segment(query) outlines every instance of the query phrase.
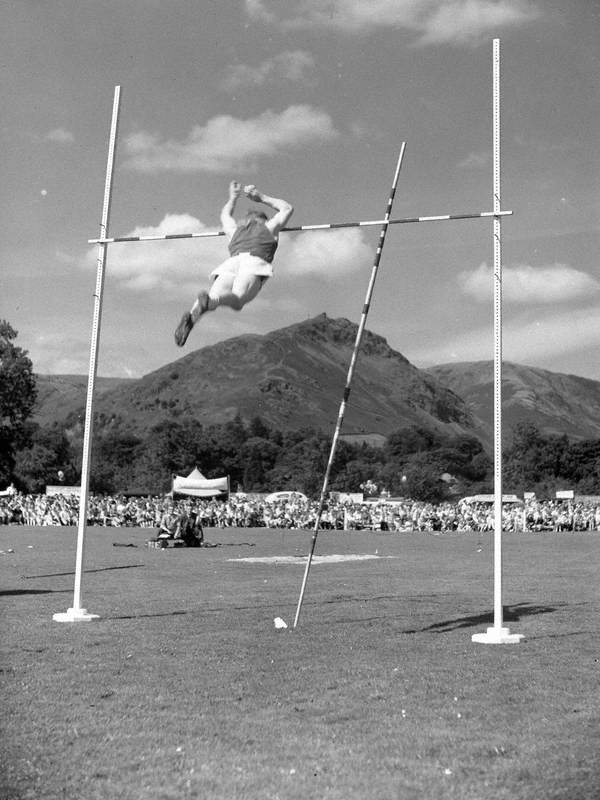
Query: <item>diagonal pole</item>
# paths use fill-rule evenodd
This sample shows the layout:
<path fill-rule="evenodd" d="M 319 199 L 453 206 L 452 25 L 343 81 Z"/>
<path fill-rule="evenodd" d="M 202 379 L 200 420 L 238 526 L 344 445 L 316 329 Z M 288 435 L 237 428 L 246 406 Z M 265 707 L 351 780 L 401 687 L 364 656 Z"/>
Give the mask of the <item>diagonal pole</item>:
<path fill-rule="evenodd" d="M 61 622 L 86 621 L 96 618 L 98 615 L 88 613 L 81 605 L 81 586 L 83 567 L 85 533 L 87 522 L 92 433 L 94 388 L 97 370 L 97 357 L 100 333 L 105 267 L 108 247 L 107 243 L 100 243 L 98 247 L 96 290 L 94 296 L 94 305 L 85 418 L 78 528 L 73 606 L 63 613 L 53 614 L 53 620 Z M 107 236 L 112 195 L 112 184 L 118 127 L 118 119 L 120 100 L 120 86 L 116 86 L 114 92 L 112 116 L 110 132 L 103 208 L 100 229 L 101 238 Z"/>
<path fill-rule="evenodd" d="M 312 538 L 310 551 L 308 555 L 293 625 L 295 629 L 298 623 L 310 569 L 315 549 L 332 466 L 339 436 L 343 423 L 346 405 L 350 394 L 354 370 L 366 323 L 387 231 L 406 144 L 403 142 L 399 154 L 391 190 L 384 219 L 380 232 L 378 245 L 355 342 L 347 376 L 343 397 L 339 410 L 338 417 L 325 474 Z"/>

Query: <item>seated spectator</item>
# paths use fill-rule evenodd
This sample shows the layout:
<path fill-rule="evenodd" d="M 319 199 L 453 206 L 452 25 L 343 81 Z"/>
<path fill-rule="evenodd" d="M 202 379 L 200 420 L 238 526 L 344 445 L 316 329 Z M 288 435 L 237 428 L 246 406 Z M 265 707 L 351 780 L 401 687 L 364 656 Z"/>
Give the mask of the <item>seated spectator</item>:
<path fill-rule="evenodd" d="M 204 539 L 204 533 L 198 512 L 194 510 L 184 511 L 178 518 L 174 536 L 174 546 L 198 547 L 202 546 Z"/>

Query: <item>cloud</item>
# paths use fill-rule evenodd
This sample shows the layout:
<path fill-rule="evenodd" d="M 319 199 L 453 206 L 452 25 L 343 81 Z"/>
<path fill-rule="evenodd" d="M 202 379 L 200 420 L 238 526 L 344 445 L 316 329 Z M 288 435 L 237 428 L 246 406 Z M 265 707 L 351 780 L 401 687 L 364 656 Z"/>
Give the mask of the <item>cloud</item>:
<path fill-rule="evenodd" d="M 111 247 L 109 264 L 111 280 L 116 280 L 120 286 L 136 292 L 152 292 L 159 291 L 167 298 L 181 297 L 188 295 L 192 298 L 202 285 L 206 283 L 211 270 L 228 256 L 224 237 L 204 238 L 200 243 L 196 238 L 171 241 L 153 241 L 145 243 L 117 244 Z M 206 227 L 201 221 L 189 214 L 167 214 L 157 226 L 139 226 L 125 235 L 131 236 L 179 234 L 219 229 Z M 83 265 L 90 269 L 96 267 L 97 247 L 93 246 L 87 251 Z"/>
<path fill-rule="evenodd" d="M 71 267 L 75 266 L 79 263 L 78 259 L 74 256 L 61 249 L 57 249 L 54 253 L 54 256 L 58 263 Z"/>
<path fill-rule="evenodd" d="M 534 363 L 584 351 L 588 348 L 598 348 L 600 344 L 600 317 L 594 308 L 585 308 L 533 319 L 519 319 L 503 323 L 503 359 L 520 363 Z M 423 363 L 436 364 L 457 361 L 491 360 L 493 356 L 493 337 L 491 321 L 489 325 L 468 331 L 455 337 L 449 337 L 440 345 L 409 353 L 411 360 Z"/>
<path fill-rule="evenodd" d="M 73 143 L 75 140 L 74 134 L 66 129 L 59 127 L 48 132 L 44 138 L 48 141 L 56 143 L 63 144 Z"/>
<path fill-rule="evenodd" d="M 600 289 L 600 283 L 588 274 L 564 264 L 535 267 L 527 265 L 518 265 L 511 267 L 504 267 L 502 271 L 502 291 L 504 299 L 514 304 L 551 304 L 564 303 L 582 297 L 597 293 Z M 493 295 L 492 269 L 483 262 L 478 268 L 470 272 L 465 270 L 458 275 L 459 286 L 463 292 L 478 301 L 489 301 Z"/>
<path fill-rule="evenodd" d="M 373 249 L 366 244 L 362 230 L 352 229 L 309 232 L 287 237 L 282 235 L 277 257 L 277 269 L 290 275 L 319 275 L 328 280 L 344 276 L 353 271 L 372 265 Z"/>
<path fill-rule="evenodd" d="M 425 19 L 419 44 L 426 45 L 453 42 L 459 44 L 478 42 L 500 28 L 520 25 L 533 20 L 539 15 L 533 4 L 524 0 L 443 0 L 435 3 L 431 14 Z"/>
<path fill-rule="evenodd" d="M 532 151 L 534 153 L 538 153 L 543 155 L 554 154 L 566 154 L 574 151 L 581 147 L 581 142 L 574 138 L 559 141 L 555 140 L 549 141 L 539 138 L 527 137 L 519 133 L 512 138 L 518 147 Z"/>
<path fill-rule="evenodd" d="M 131 168 L 144 172 L 152 172 L 170 170 L 183 172 L 200 171 L 215 173 L 229 173 L 233 171 L 255 171 L 260 158 L 273 157 L 290 149 L 333 140 L 338 134 L 329 115 L 322 110 L 306 105 L 294 105 L 279 113 L 268 110 L 257 117 L 245 120 L 226 115 L 214 117 L 204 126 L 195 126 L 185 141 L 160 140 L 158 136 L 145 132 L 139 132 L 126 137 L 125 146 L 130 157 L 126 163 Z"/>
<path fill-rule="evenodd" d="M 295 82 L 306 81 L 310 71 L 314 69 L 315 63 L 313 56 L 305 50 L 297 50 L 293 51 L 286 51 L 253 67 L 246 64 L 239 64 L 229 67 L 223 82 L 223 88 L 230 91 L 247 86 L 260 86 L 270 82 L 283 81 Z"/>
<path fill-rule="evenodd" d="M 296 0 L 292 3 L 279 0 L 246 0 L 246 11 L 250 18 L 263 23 L 276 24 L 285 29 L 310 28 L 327 28 L 353 34 L 367 33 L 379 28 L 397 28 L 406 30 L 417 36 L 417 43 L 423 45 L 446 43 L 462 44 L 479 42 L 502 27 L 521 25 L 536 18 L 540 12 L 531 0 L 333 0 L 325 4 L 322 0 Z"/>
<path fill-rule="evenodd" d="M 490 161 L 490 155 L 489 151 L 482 151 L 478 152 L 473 152 L 468 155 L 458 163 L 458 168 L 467 169 L 476 169 L 484 167 L 488 165 Z"/>
<path fill-rule="evenodd" d="M 265 22 L 272 23 L 278 22 L 275 14 L 267 10 L 264 4 L 263 0 L 246 0 L 246 10 L 250 18 Z"/>

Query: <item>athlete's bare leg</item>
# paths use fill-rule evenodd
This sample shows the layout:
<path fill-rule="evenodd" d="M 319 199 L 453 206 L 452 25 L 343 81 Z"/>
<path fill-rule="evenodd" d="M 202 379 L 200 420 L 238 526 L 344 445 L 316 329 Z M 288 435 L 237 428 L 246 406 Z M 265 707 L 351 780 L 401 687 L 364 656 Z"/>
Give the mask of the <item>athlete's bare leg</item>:
<path fill-rule="evenodd" d="M 212 310 L 219 305 L 228 307 L 238 311 L 257 296 L 265 280 L 264 276 L 248 275 L 218 275 L 209 290 L 209 301 L 208 310 Z"/>

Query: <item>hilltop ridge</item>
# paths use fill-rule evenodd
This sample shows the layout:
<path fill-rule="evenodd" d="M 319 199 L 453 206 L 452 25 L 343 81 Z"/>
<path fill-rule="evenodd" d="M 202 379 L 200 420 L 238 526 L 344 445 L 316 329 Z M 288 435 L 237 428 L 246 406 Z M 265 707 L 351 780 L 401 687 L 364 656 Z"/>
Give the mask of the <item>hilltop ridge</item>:
<path fill-rule="evenodd" d="M 258 415 L 270 426 L 284 430 L 311 427 L 331 432 L 335 426 L 358 326 L 349 320 L 321 315 L 261 335 L 246 334 L 188 352 L 182 357 L 138 379 L 97 378 L 94 409 L 101 424 L 120 423 L 139 433 L 166 419 L 177 420 L 194 417 L 205 425 L 224 422 L 238 415 L 247 421 Z M 489 448 L 493 439 L 493 363 L 489 361 L 442 364 L 421 371 L 390 346 L 384 337 L 365 329 L 342 431 L 346 436 L 373 435 L 381 437 L 408 425 L 452 433 L 475 435 Z M 600 382 L 507 362 L 503 363 L 503 431 L 506 438 L 518 422 L 534 422 L 543 434 L 565 434 L 573 439 L 600 438 Z M 84 413 L 87 382 L 86 376 L 39 375 L 35 420 L 41 424 L 71 424 Z"/>
<path fill-rule="evenodd" d="M 105 420 L 120 418 L 133 430 L 147 429 L 164 418 L 194 417 L 204 424 L 223 422 L 238 415 L 247 420 L 259 416 L 274 427 L 296 429 L 313 426 L 327 431 L 335 424 L 358 327 L 345 318 L 333 319 L 321 314 L 314 318 L 279 329 L 264 335 L 246 334 L 198 349 L 136 380 L 99 383 L 94 411 Z M 419 425 L 458 433 L 472 431 L 471 415 L 462 399 L 431 375 L 416 368 L 401 354 L 392 349 L 383 337 L 365 330 L 345 419 L 344 432 L 349 433 L 379 433 L 385 435 L 405 425 Z M 37 420 L 63 419 L 82 407 L 85 400 L 85 385 L 81 397 L 77 398 L 76 380 L 66 381 L 64 376 L 40 376 L 40 396 L 36 409 Z M 60 405 L 55 395 L 62 388 L 64 402 Z M 48 401 L 53 393 L 54 398 L 51 408 Z"/>

